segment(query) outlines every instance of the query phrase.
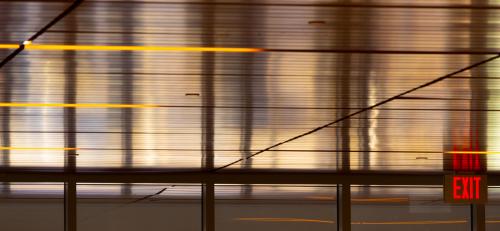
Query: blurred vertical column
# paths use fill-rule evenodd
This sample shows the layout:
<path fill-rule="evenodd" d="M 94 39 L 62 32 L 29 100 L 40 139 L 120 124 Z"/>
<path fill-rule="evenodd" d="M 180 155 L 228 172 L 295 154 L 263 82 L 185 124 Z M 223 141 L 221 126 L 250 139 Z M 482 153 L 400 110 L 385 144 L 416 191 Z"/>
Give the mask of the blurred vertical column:
<path fill-rule="evenodd" d="M 451 112 L 448 117 L 448 136 L 444 146 L 445 151 L 458 151 L 463 153 L 457 154 L 443 154 L 443 170 L 450 173 L 487 174 L 487 161 L 486 156 L 475 153 L 467 153 L 467 151 L 487 151 L 487 103 L 488 99 L 487 82 L 487 69 L 488 65 L 481 65 L 470 70 L 470 76 L 468 86 L 470 90 L 470 99 L 468 105 L 455 105 L 451 102 L 451 107 L 456 108 L 467 106 L 469 110 L 469 114 Z M 468 33 L 469 40 L 467 44 L 454 44 L 458 41 L 455 36 L 460 36 L 455 33 L 451 33 L 450 42 L 453 48 L 463 46 L 473 51 L 479 51 L 487 49 L 487 35 L 488 15 L 487 10 L 481 9 L 468 9 L 468 19 L 466 14 L 463 14 L 465 10 L 455 10 L 451 21 L 455 23 L 466 19 L 470 21 Z M 485 208 L 483 204 L 470 204 L 470 218 L 471 230 L 476 231 L 485 231 Z M 467 63 L 476 63 L 490 57 L 483 57 L 479 55 L 470 55 Z M 487 5 L 489 0 L 472 0 L 470 4 L 476 6 Z M 460 31 L 461 25 L 455 25 L 450 26 L 450 31 Z M 454 95 L 458 96 L 464 92 L 457 91 Z M 456 61 L 454 58 L 449 61 Z"/>
<path fill-rule="evenodd" d="M 76 104 L 77 102 L 76 96 L 77 92 L 77 62 L 75 61 L 76 55 L 76 51 L 63 51 L 65 80 L 64 99 L 64 103 L 69 104 Z M 69 181 L 65 182 L 64 200 L 65 220 L 65 231 L 76 231 L 76 221 L 77 217 L 76 212 L 76 181 L 72 177 Z M 65 148 L 77 148 L 76 137 L 77 128 L 76 121 L 76 108 L 72 107 L 64 107 L 63 110 L 64 120 Z M 65 150 L 65 173 L 75 173 L 77 164 L 77 154 L 75 149 Z M 74 13 L 70 13 L 66 18 L 64 26 L 67 31 L 78 31 L 77 18 Z M 64 40 L 65 44 L 77 44 L 76 33 L 65 33 L 64 36 L 65 36 Z"/>
<path fill-rule="evenodd" d="M 335 86 L 336 96 L 335 98 L 338 110 L 337 113 L 336 118 L 340 118 L 346 116 L 350 113 L 351 104 L 350 100 L 351 86 L 351 66 L 352 54 L 348 53 L 338 54 L 338 57 L 334 65 L 333 69 L 336 70 L 335 76 L 336 81 Z M 335 16 L 335 22 L 337 22 L 333 28 L 337 36 L 335 46 L 336 46 L 348 49 L 351 47 L 350 43 L 351 35 L 350 37 L 351 8 L 338 7 Z M 336 148 L 341 151 L 341 165 L 339 170 L 343 172 L 350 172 L 350 131 L 351 121 L 348 119 L 340 122 L 338 125 L 341 129 L 337 129 L 337 139 L 340 140 L 339 147 Z M 344 0 L 342 3 L 349 4 L 351 0 Z"/>
<path fill-rule="evenodd" d="M 352 54 L 348 53 L 344 53 L 342 54 L 338 54 L 338 59 L 334 66 L 334 70 L 337 70 L 336 77 L 336 90 L 337 94 L 336 96 L 338 112 L 336 117 L 338 118 L 346 116 L 350 113 L 351 104 L 350 100 L 351 96 L 351 68 Z M 351 231 L 351 213 L 350 184 L 345 184 L 337 185 L 337 231 Z M 343 7 L 337 9 L 336 20 L 337 23 L 335 29 L 337 37 L 337 41 L 336 46 L 349 49 L 351 46 L 351 15 L 352 8 L 341 8 Z M 342 121 L 339 125 L 341 129 L 337 129 L 338 133 L 337 137 L 340 141 L 338 149 L 341 150 L 341 165 L 339 171 L 346 173 L 350 173 L 350 145 L 351 139 L 350 135 L 351 123 L 350 119 Z M 352 1 L 348 0 L 340 1 L 348 5 Z"/>
<path fill-rule="evenodd" d="M 372 54 L 360 54 L 358 62 L 360 66 L 355 69 L 360 71 L 356 75 L 355 92 L 358 92 L 359 106 L 361 108 L 365 108 L 370 106 L 370 82 L 377 82 L 370 79 L 375 77 L 372 73 Z M 366 114 L 359 121 L 358 136 L 360 153 L 359 154 L 360 162 L 359 160 L 360 169 L 369 170 L 370 166 L 370 141 L 369 130 L 371 123 L 371 119 L 372 111 L 370 110 L 363 114 Z M 355 17 L 362 17 L 356 21 L 360 22 L 360 27 L 365 28 L 360 36 L 359 44 L 362 44 L 367 49 L 372 49 L 372 42 L 374 39 L 372 35 L 372 31 L 376 29 L 372 22 L 373 14 L 373 10 L 367 10 L 360 14 L 354 14 Z M 370 187 L 362 187 L 363 193 L 367 195 L 369 194 Z M 372 4 L 372 0 L 366 0 L 364 4 Z"/>
<path fill-rule="evenodd" d="M 357 54 L 353 62 L 357 65 L 352 69 L 357 70 L 354 75 L 355 78 L 351 78 L 351 89 L 358 94 L 356 105 L 360 108 L 365 108 L 371 106 L 372 100 L 377 101 L 376 96 L 371 96 L 370 93 L 371 88 L 376 88 L 379 86 L 370 86 L 370 83 L 376 83 L 377 81 L 371 78 L 376 78 L 376 74 L 372 69 L 372 62 L 377 63 L 371 60 L 374 59 L 371 54 Z M 359 152 L 358 153 L 358 162 L 353 164 L 360 165 L 359 169 L 370 171 L 370 152 L 371 154 L 370 142 L 372 142 L 370 135 L 370 127 L 373 126 L 371 118 L 373 114 L 374 117 L 378 116 L 371 110 L 369 110 L 360 117 L 358 121 L 357 138 Z M 378 29 L 373 21 L 374 10 L 375 9 L 363 9 L 361 7 L 362 13 L 351 13 L 352 21 L 360 24 L 359 27 L 364 28 L 361 33 L 356 39 L 355 47 L 359 46 L 360 49 L 373 49 L 372 44 L 374 40 L 373 31 Z M 365 197 L 369 197 L 371 187 L 361 187 L 360 194 Z M 373 0 L 365 0 L 363 4 L 373 4 Z M 376 99 L 369 99 L 372 97 Z"/>
<path fill-rule="evenodd" d="M 202 157 L 202 165 L 205 170 L 210 171 L 214 168 L 214 98 L 215 98 L 214 94 L 215 52 L 202 52 L 202 71 L 201 75 L 202 93 Z M 213 47 L 215 44 L 214 33 L 215 11 L 215 6 L 212 0 L 207 0 L 203 6 L 202 11 L 202 23 L 201 40 L 203 47 Z"/>
<path fill-rule="evenodd" d="M 471 77 L 470 81 L 471 93 L 470 108 L 471 108 L 470 131 L 471 137 L 475 137 L 476 149 L 482 151 L 487 150 L 487 111 L 488 107 L 487 104 L 488 100 L 487 79 L 488 75 L 487 70 L 487 66 L 483 65 L 471 70 Z M 487 45 L 488 11 L 487 10 L 471 9 L 470 12 L 470 49 L 475 50 L 482 50 L 487 49 Z M 471 223 L 473 231 L 483 231 L 486 229 L 485 220 L 485 208 L 484 204 L 473 204 L 471 207 Z M 478 173 L 483 174 L 487 172 L 487 157 L 483 155 L 479 155 L 481 167 Z M 472 0 L 471 3 L 475 5 L 487 5 L 489 0 Z M 470 63 L 478 62 L 484 59 L 486 57 L 476 56 L 470 56 Z"/>
<path fill-rule="evenodd" d="M 263 103 L 263 100 L 257 100 L 265 95 L 254 95 L 254 84 L 264 83 L 265 81 L 260 82 L 256 76 L 266 72 L 266 64 L 265 60 L 262 61 L 258 69 L 259 73 L 256 74 L 254 70 L 256 70 L 255 53 L 242 53 L 241 66 L 242 72 L 240 76 L 241 98 L 242 104 L 241 121 L 240 150 L 242 150 L 242 157 L 244 160 L 243 168 L 247 169 L 251 169 L 252 167 L 253 158 L 245 159 L 252 154 L 252 144 L 254 124 L 254 113 L 253 109 L 254 105 L 254 100 L 259 103 Z M 266 18 L 258 16 L 265 13 L 264 9 L 253 4 L 255 0 L 250 0 L 248 6 L 237 8 L 243 12 L 238 12 L 241 16 L 242 21 L 239 22 L 241 31 L 241 42 L 240 47 L 260 47 L 255 41 L 262 39 L 255 35 L 255 32 L 257 28 L 262 25 L 262 20 Z M 252 193 L 252 185 L 248 184 L 241 186 L 243 198 L 250 198 Z"/>
<path fill-rule="evenodd" d="M 206 171 L 212 171 L 214 167 L 214 94 L 215 53 L 211 52 L 203 52 L 201 57 L 202 67 L 201 79 L 202 89 L 202 121 L 201 125 L 202 135 L 202 168 Z M 202 13 L 201 17 L 202 21 L 201 42 L 203 47 L 213 47 L 215 44 L 214 32 L 215 12 L 215 6 L 213 0 L 206 0 L 201 7 Z M 202 222 L 202 231 L 214 231 L 215 229 L 214 215 L 215 211 L 214 206 L 214 182 L 204 182 L 202 190 Z"/>
<path fill-rule="evenodd" d="M 121 144 L 123 152 L 123 167 L 127 170 L 132 169 L 134 164 L 133 137 L 133 129 L 134 113 L 132 108 L 123 108 L 121 112 L 122 140 Z M 119 67 L 123 73 L 121 91 L 121 100 L 122 104 L 134 104 L 134 59 L 137 54 L 132 51 L 122 51 L 120 59 L 123 59 Z M 119 13 L 122 19 L 120 24 L 121 28 L 122 36 L 121 40 L 124 45 L 135 45 L 134 34 L 135 22 L 140 21 L 135 19 L 135 14 L 136 10 L 120 10 Z M 122 194 L 125 196 L 131 195 L 131 187 L 130 183 L 127 183 L 122 186 Z M 135 3 L 133 7 L 137 7 Z"/>
<path fill-rule="evenodd" d="M 1 119 L 1 135 L 0 146 L 5 147 L 10 147 L 11 145 L 10 129 L 11 119 L 11 111 L 10 107 L 0 107 Z M 0 97 L 1 102 L 9 103 L 12 99 L 12 93 L 13 77 L 9 73 L 9 66 L 2 68 L 2 73 L 0 73 L 0 82 L 2 85 L 1 91 L 2 90 Z M 0 160 L 0 168 L 8 168 L 10 165 L 10 150 L 5 149 L 1 151 L 2 156 Z M 6 195 L 10 193 L 10 184 L 7 182 L 2 183 L 1 192 L 2 194 Z"/>
<path fill-rule="evenodd" d="M 12 101 L 12 97 L 13 77 L 10 73 L 8 65 L 1 69 L 0 75 L 1 93 L 0 97 L 1 102 L 8 103 Z M 0 107 L 1 119 L 1 135 L 0 146 L 7 147 L 11 146 L 10 126 L 11 116 L 11 111 L 10 107 Z M 1 151 L 2 156 L 0 160 L 0 166 L 3 168 L 8 168 L 10 165 L 10 150 L 6 149 Z M 10 193 L 10 184 L 4 181 L 1 193 L 6 195 Z M 12 4 L 5 4 L 4 7 L 6 7 L 5 11 L 10 13 L 4 16 L 8 19 L 8 18 L 12 17 L 11 13 L 14 10 L 10 10 Z M 0 19 L 4 18 L 0 14 Z"/>

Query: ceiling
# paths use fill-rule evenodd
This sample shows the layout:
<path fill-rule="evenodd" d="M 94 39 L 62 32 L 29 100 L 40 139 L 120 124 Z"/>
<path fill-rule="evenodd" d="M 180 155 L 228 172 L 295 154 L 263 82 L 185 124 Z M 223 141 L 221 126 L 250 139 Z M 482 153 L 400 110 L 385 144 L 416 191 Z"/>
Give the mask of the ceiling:
<path fill-rule="evenodd" d="M 1 128 L 2 168 L 14 169 L 62 170 L 70 164 L 80 171 L 108 171 L 116 170 L 149 171 L 254 170 L 337 171 L 397 171 L 442 172 L 452 149 L 492 152 L 484 157 L 488 171 L 500 171 L 500 156 L 493 153 L 500 151 L 500 103 L 500 60 L 493 59 L 500 49 L 500 0 L 424 0 L 416 1 L 390 0 L 322 1 L 318 0 L 250 1 L 171 1 L 167 0 L 133 1 L 86 1 L 81 3 L 32 41 L 34 45 L 56 45 L 48 50 L 29 49 L 29 45 L 0 69 Z M 73 3 L 66 1 L 0 1 L 0 44 L 20 44 L 41 30 Z M 151 47 L 184 47 L 261 48 L 258 52 L 217 52 L 157 51 Z M 99 49 L 95 46 L 119 46 L 127 46 L 121 50 Z M 82 50 L 64 50 L 57 45 L 76 45 Z M 0 57 L 7 57 L 15 49 L 0 49 Z M 68 154 L 75 156 L 75 162 L 68 163 Z M 467 68 L 488 58 L 483 64 Z"/>

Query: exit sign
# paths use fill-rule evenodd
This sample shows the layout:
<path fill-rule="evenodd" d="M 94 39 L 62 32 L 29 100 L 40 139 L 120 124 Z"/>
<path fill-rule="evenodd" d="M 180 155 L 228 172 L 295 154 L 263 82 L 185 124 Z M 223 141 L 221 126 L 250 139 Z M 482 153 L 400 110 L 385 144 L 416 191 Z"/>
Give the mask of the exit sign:
<path fill-rule="evenodd" d="M 488 194 L 487 179 L 486 175 L 446 175 L 444 185 L 444 197 L 446 202 L 451 203 L 458 203 L 481 204 L 486 203 Z"/>

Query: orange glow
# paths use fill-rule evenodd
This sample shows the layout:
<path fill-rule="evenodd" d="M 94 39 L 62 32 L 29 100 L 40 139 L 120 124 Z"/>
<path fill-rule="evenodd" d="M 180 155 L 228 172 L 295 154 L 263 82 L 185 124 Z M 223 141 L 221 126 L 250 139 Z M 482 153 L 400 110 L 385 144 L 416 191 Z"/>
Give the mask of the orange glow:
<path fill-rule="evenodd" d="M 306 198 L 306 199 L 319 200 L 335 200 L 336 198 L 332 196 L 309 196 L 307 197 Z"/>
<path fill-rule="evenodd" d="M 308 219 L 296 218 L 238 218 L 235 220 L 244 221 L 251 221 L 270 222 L 303 222 L 322 223 L 326 223 L 333 224 L 334 222 L 335 221 L 327 220 Z"/>
<path fill-rule="evenodd" d="M 427 225 L 448 224 L 460 224 L 468 222 L 465 220 L 444 220 L 438 221 L 440 220 L 432 221 L 434 220 L 430 220 L 428 221 L 398 221 L 372 222 L 373 221 L 367 222 L 362 222 L 364 221 L 356 222 L 351 222 L 351 224 L 356 225 Z"/>
<path fill-rule="evenodd" d="M 75 104 L 53 103 L 0 103 L 0 107 L 59 107 L 80 108 L 149 108 L 160 107 L 157 105 L 134 104 Z"/>
<path fill-rule="evenodd" d="M 0 147 L 0 150 L 14 150 L 19 151 L 17 150 L 25 151 L 42 150 L 58 151 L 63 150 L 63 151 L 76 150 L 80 150 L 77 148 L 72 148 L 58 147 L 54 148 L 46 147 Z"/>
<path fill-rule="evenodd" d="M 462 224 L 468 222 L 465 220 L 429 220 L 425 221 L 365 221 L 354 221 L 350 223 L 356 225 L 428 225 L 451 224 Z M 242 221 L 246 221 L 269 222 L 300 222 L 317 223 L 334 224 L 335 222 L 331 220 L 308 219 L 300 218 L 237 218 L 235 220 Z M 486 221 L 489 223 L 495 223 L 500 221 Z"/>
<path fill-rule="evenodd" d="M 352 198 L 351 201 L 354 202 L 388 202 L 392 203 L 403 202 L 407 202 L 410 200 L 407 198 L 400 197 L 402 198 Z M 335 200 L 336 198 L 332 196 L 309 196 L 311 197 L 306 197 L 307 199 L 320 200 Z"/>
<path fill-rule="evenodd" d="M 29 50 L 68 50 L 97 51 L 168 51 L 191 52 L 237 52 L 241 53 L 256 52 L 261 52 L 265 49 L 257 48 L 243 48 L 221 47 L 182 47 L 160 46 L 127 46 L 105 45 L 74 45 L 52 44 L 31 44 L 29 43 L 24 46 L 24 49 Z M 16 49 L 20 47 L 16 44 L 0 44 L 0 49 Z"/>
<path fill-rule="evenodd" d="M 410 200 L 407 198 L 354 198 L 350 200 L 353 202 L 394 202 L 407 202 Z"/>
<path fill-rule="evenodd" d="M 500 154 L 500 152 L 496 151 L 448 151 L 444 153 L 449 154 L 485 154 L 483 155 L 490 154 Z"/>

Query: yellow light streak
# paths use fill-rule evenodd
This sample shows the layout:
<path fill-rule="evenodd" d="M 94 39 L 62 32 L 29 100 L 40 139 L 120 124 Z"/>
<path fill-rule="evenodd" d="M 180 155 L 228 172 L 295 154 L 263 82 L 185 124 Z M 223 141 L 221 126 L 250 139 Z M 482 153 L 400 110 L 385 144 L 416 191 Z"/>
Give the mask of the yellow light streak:
<path fill-rule="evenodd" d="M 15 44 L 0 44 L 0 49 L 15 49 L 19 48 L 19 45 Z"/>
<path fill-rule="evenodd" d="M 43 150 L 56 151 L 65 150 L 63 151 L 75 150 L 79 150 L 79 148 L 73 148 L 57 147 L 51 148 L 53 147 L 0 147 L 0 150 L 5 150 L 28 151 Z"/>
<path fill-rule="evenodd" d="M 95 104 L 91 103 L 85 104 L 75 104 L 55 103 L 0 103 L 0 107 L 56 107 L 79 108 L 152 108 L 159 107 L 159 105 L 136 104 Z"/>
<path fill-rule="evenodd" d="M 354 221 L 350 224 L 357 225 L 438 225 L 459 224 L 463 224 L 468 222 L 465 220 L 435 220 L 437 221 L 430 220 L 425 221 Z M 237 218 L 234 220 L 241 221 L 247 221 L 270 222 L 300 222 L 317 223 L 334 224 L 336 221 L 328 220 L 309 219 L 301 218 L 278 218 L 256 217 L 246 217 L 244 218 Z M 496 221 L 487 221 L 487 223 L 493 223 Z"/>
<path fill-rule="evenodd" d="M 381 203 L 386 202 L 393 203 L 404 202 L 408 202 L 409 200 L 409 198 L 401 197 L 402 198 L 396 197 L 392 198 L 352 198 L 351 201 L 354 202 L 379 202 Z M 321 200 L 334 200 L 337 198 L 330 196 L 310 196 L 305 198 L 308 198 L 306 199 Z"/>
<path fill-rule="evenodd" d="M 390 202 L 394 203 L 403 202 L 407 202 L 410 200 L 407 198 L 354 198 L 350 200 L 354 202 Z"/>
<path fill-rule="evenodd" d="M 335 221 L 327 220 L 308 219 L 298 218 L 238 218 L 235 220 L 242 221 L 251 221 L 270 222 L 303 222 L 322 223 L 326 223 L 333 224 L 334 222 Z"/>
<path fill-rule="evenodd" d="M 427 225 L 448 224 L 460 224 L 468 222 L 465 220 L 428 220 L 426 221 L 395 221 L 371 222 L 373 221 L 367 222 L 360 221 L 358 222 L 351 222 L 351 224 L 356 225 Z"/>
<path fill-rule="evenodd" d="M 329 196 L 309 196 L 305 197 L 306 199 L 319 200 L 335 200 L 336 198 L 337 197 Z"/>
<path fill-rule="evenodd" d="M 500 154 L 500 152 L 496 151 L 448 151 L 444 153 L 449 154 L 478 154 L 482 155 L 493 154 Z"/>
<path fill-rule="evenodd" d="M 465 220 L 426 220 L 422 221 L 354 221 L 350 224 L 357 225 L 434 225 L 457 224 L 462 224 L 468 222 Z M 255 217 L 251 218 L 236 218 L 235 220 L 242 221 L 246 221 L 269 222 L 300 222 L 317 223 L 321 223 L 332 224 L 336 221 L 328 220 L 310 219 L 298 218 L 258 218 Z M 487 223 L 493 223 L 496 221 L 487 221 Z"/>
<path fill-rule="evenodd" d="M 261 52 L 265 49 L 257 48 L 243 48 L 221 47 L 185 47 L 163 46 L 129 46 L 107 45 L 74 45 L 52 44 L 29 44 L 29 43 L 24 46 L 24 49 L 29 50 L 62 50 L 85 51 L 167 51 L 190 52 L 235 52 L 242 53 L 257 52 Z M 0 44 L 0 49 L 16 49 L 20 47 L 20 45 L 14 44 Z"/>

